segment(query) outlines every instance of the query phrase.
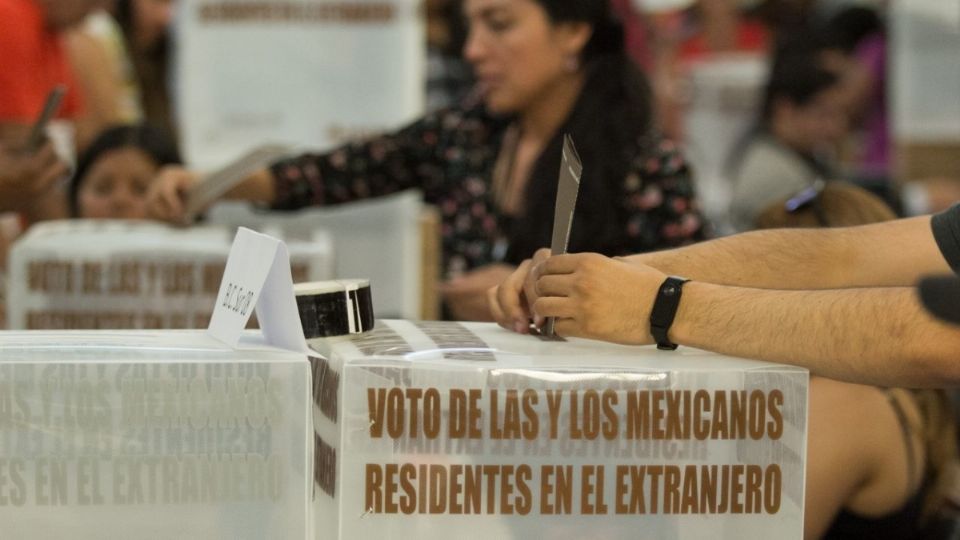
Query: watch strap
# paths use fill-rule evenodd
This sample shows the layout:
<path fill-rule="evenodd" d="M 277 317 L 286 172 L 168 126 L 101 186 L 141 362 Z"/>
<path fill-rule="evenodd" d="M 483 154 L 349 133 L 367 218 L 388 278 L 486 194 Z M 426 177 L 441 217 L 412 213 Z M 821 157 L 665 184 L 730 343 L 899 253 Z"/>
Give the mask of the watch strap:
<path fill-rule="evenodd" d="M 683 285 L 691 280 L 676 276 L 669 276 L 659 287 L 650 316 L 650 332 L 659 350 L 675 350 L 678 346 L 669 339 L 668 334 L 676 315 L 682 294 Z"/>

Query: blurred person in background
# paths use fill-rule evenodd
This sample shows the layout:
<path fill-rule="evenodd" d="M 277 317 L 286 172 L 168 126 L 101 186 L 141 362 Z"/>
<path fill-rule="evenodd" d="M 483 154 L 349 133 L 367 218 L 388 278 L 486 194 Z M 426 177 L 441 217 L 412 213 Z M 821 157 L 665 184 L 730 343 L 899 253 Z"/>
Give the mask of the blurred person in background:
<path fill-rule="evenodd" d="M 460 53 L 466 37 L 462 14 L 462 0 L 428 0 L 426 4 L 427 14 L 427 75 L 426 108 L 428 112 L 450 107 L 465 99 L 474 83 L 471 68 Z"/>
<path fill-rule="evenodd" d="M 182 163 L 176 148 L 161 130 L 145 124 L 115 126 L 102 133 L 80 157 L 69 187 L 69 197 L 71 216 L 79 218 L 112 219 L 147 219 L 145 202 L 148 188 L 162 166 Z"/>
<path fill-rule="evenodd" d="M 717 59 L 736 57 L 765 57 L 769 52 L 771 40 L 769 32 L 763 21 L 753 15 L 750 7 L 752 3 L 739 0 L 696 0 L 691 7 L 677 13 L 657 17 L 656 78 L 658 113 L 662 119 L 665 133 L 676 140 L 684 140 L 684 117 L 692 99 L 690 77 L 691 70 L 698 64 L 710 62 Z"/>
<path fill-rule="evenodd" d="M 166 137 L 176 141 L 175 123 L 171 104 L 169 75 L 171 48 L 171 29 L 175 6 L 175 0 L 99 0 L 99 9 L 88 15 L 83 23 L 69 32 L 67 42 L 71 62 L 77 73 L 90 116 L 95 118 L 102 127 L 123 123 L 134 123 L 146 121 L 164 131 Z"/>
<path fill-rule="evenodd" d="M 841 82 L 837 74 L 826 68 L 819 49 L 797 51 L 785 46 L 774 61 L 765 90 L 757 125 L 735 151 L 730 164 L 734 186 L 731 207 L 731 220 L 737 230 L 750 230 L 756 218 L 771 202 L 811 186 L 818 180 L 827 180 L 835 177 L 835 162 L 837 149 L 846 132 L 846 111 Z"/>
<path fill-rule="evenodd" d="M 123 35 L 125 47 L 130 60 L 140 107 L 140 119 L 162 131 L 169 140 L 178 141 L 178 136 L 172 103 L 170 72 L 173 52 L 172 29 L 176 0 L 116 0 L 115 16 Z"/>
<path fill-rule="evenodd" d="M 0 79 L 0 158 L 9 163 L 0 174 L 0 189 L 10 193 L 0 204 L 17 211 L 28 221 L 61 217 L 66 213 L 65 199 L 59 185 L 49 173 L 56 168 L 52 146 L 41 149 L 26 148 L 32 124 L 39 115 L 51 90 L 58 85 L 65 85 L 67 91 L 57 117 L 69 123 L 76 131 L 75 140 L 81 141 L 93 127 L 83 124 L 83 103 L 76 77 L 69 63 L 63 40 L 66 31 L 81 22 L 85 16 L 97 7 L 99 0 L 0 0 L 0 48 L 3 58 Z"/>
<path fill-rule="evenodd" d="M 285 209 L 334 204 L 383 195 L 413 187 L 423 190 L 426 202 L 437 206 L 441 214 L 443 295 L 449 318 L 489 320 L 485 291 L 511 273 L 517 264 L 550 240 L 563 135 L 571 134 L 583 163 L 583 174 L 569 248 L 573 251 L 591 250 L 614 255 L 677 246 L 703 238 L 705 226 L 696 204 L 689 170 L 674 144 L 661 138 L 655 131 L 647 80 L 625 54 L 621 24 L 613 17 L 607 0 L 466 0 L 464 10 L 470 28 L 463 55 L 472 64 L 482 92 L 482 103 L 470 103 L 429 115 L 397 132 L 322 154 L 308 154 L 281 161 L 251 176 L 227 195 Z M 194 173 L 175 168 L 166 170 L 151 189 L 149 209 L 156 218 L 180 223 L 184 210 L 183 194 L 199 179 Z"/>
<path fill-rule="evenodd" d="M 47 203 L 46 199 L 53 197 L 57 189 L 57 181 L 65 177 L 68 172 L 68 165 L 57 156 L 51 143 L 47 142 L 39 150 L 31 152 L 0 144 L 0 212 L 17 212 L 23 214 L 28 222 L 42 213 Z"/>
<path fill-rule="evenodd" d="M 70 31 L 66 42 L 71 63 L 77 74 L 89 112 L 97 117 L 107 126 L 123 123 L 134 123 L 142 120 L 143 115 L 138 85 L 122 29 L 115 18 L 116 0 L 103 0 L 101 8 L 88 15 L 83 23 Z"/>
<path fill-rule="evenodd" d="M 74 121 L 81 117 L 83 110 L 82 96 L 79 90 L 75 72 L 71 68 L 63 41 L 66 32 L 82 22 L 86 16 L 100 6 L 100 0 L 0 0 L 0 49 L 3 53 L 3 65 L 0 71 L 0 136 L 9 143 L 12 138 L 25 140 L 31 123 L 39 114 L 50 91 L 57 85 L 67 86 L 67 92 L 60 110 L 60 117 Z"/>
<path fill-rule="evenodd" d="M 68 188 L 69 216 L 80 218 L 146 219 L 145 198 L 150 183 L 162 166 L 181 163 L 177 150 L 161 131 L 145 125 L 123 125 L 110 128 L 97 137 L 80 156 Z M 29 214 L 32 209 L 30 201 L 46 194 L 48 185 L 66 177 L 67 166 L 56 157 L 49 144 L 35 154 L 29 155 L 5 152 L 0 146 L 0 212 L 17 211 Z M 7 252 L 17 233 L 9 234 L 0 226 L 0 275 L 6 267 Z"/>
<path fill-rule="evenodd" d="M 861 6 L 843 8 L 826 22 L 826 31 L 837 46 L 850 60 L 844 68 L 844 98 L 850 114 L 851 126 L 858 136 L 857 146 L 854 150 L 854 174 L 862 183 L 888 185 L 890 178 L 890 140 L 886 90 L 887 78 L 887 49 L 884 23 L 875 10 Z"/>
<path fill-rule="evenodd" d="M 688 11 L 687 34 L 680 40 L 678 54 L 679 60 L 684 63 L 705 59 L 711 55 L 737 53 L 747 53 L 766 54 L 770 45 L 770 32 L 761 20 L 753 16 L 747 8 L 751 3 L 738 0 L 697 0 L 696 4 Z"/>
<path fill-rule="evenodd" d="M 848 56 L 842 72 L 844 98 L 850 114 L 853 134 L 848 166 L 850 179 L 881 196 L 890 204 L 908 216 L 942 211 L 960 199 L 960 180 L 941 176 L 925 178 L 898 178 L 893 167 L 894 148 L 891 131 L 890 104 L 887 94 L 889 63 L 886 23 L 879 9 L 858 5 L 840 8 L 826 21 L 826 31 L 841 52 Z"/>

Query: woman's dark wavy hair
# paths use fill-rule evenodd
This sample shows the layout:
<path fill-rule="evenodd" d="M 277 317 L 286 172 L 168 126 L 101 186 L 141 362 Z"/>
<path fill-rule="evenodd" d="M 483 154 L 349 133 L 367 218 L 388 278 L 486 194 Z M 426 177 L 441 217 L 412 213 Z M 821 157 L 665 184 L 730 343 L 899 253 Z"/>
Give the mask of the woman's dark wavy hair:
<path fill-rule="evenodd" d="M 593 251 L 616 256 L 623 243 L 622 220 L 616 215 L 623 207 L 616 199 L 635 155 L 638 142 L 651 132 L 653 125 L 650 87 L 646 78 L 626 55 L 623 27 L 611 10 L 608 0 L 536 0 L 544 9 L 553 23 L 586 23 L 592 27 L 591 37 L 581 52 L 580 61 L 585 74 L 585 84 L 572 111 L 553 137 L 535 163 L 525 194 L 526 212 L 516 220 L 510 233 L 512 241 L 506 260 L 516 263 L 532 255 L 536 249 L 550 244 L 563 135 L 570 134 L 583 163 L 583 172 L 569 247 L 570 252 Z"/>
<path fill-rule="evenodd" d="M 135 125 L 120 125 L 109 128 L 102 132 L 86 150 L 79 157 L 76 169 L 71 179 L 69 187 L 69 200 L 70 210 L 73 217 L 79 217 L 78 193 L 90 170 L 103 156 L 111 151 L 127 148 L 139 149 L 147 155 L 159 166 L 183 163 L 175 146 L 164 133 L 156 128 L 146 124 Z"/>

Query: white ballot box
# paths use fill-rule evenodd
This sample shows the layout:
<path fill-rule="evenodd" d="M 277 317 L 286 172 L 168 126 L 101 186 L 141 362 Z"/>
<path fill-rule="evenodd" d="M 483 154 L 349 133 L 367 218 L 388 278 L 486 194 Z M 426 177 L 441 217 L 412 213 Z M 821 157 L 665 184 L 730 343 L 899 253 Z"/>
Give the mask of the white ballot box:
<path fill-rule="evenodd" d="M 7 293 L 8 328 L 16 330 L 51 329 L 172 329 L 205 328 L 209 321 L 235 230 L 224 227 L 205 227 L 178 229 L 155 223 L 95 220 L 72 220 L 38 224 L 16 243 L 10 253 Z M 294 281 L 311 281 L 329 279 L 333 271 L 333 249 L 330 237 L 318 231 L 311 241 L 288 241 Z"/>
<path fill-rule="evenodd" d="M 0 332 L 0 517 L 3 538 L 93 540 L 131 538 L 148 539 L 312 539 L 308 502 L 312 488 L 312 445 L 310 425 L 310 366 L 304 355 L 275 349 L 232 350 L 200 332 Z"/>
<path fill-rule="evenodd" d="M 421 0 L 298 0 L 198 0 L 177 3 L 177 43 L 174 70 L 180 138 L 188 164 L 200 170 L 215 167 L 264 142 L 325 148 L 398 127 L 415 119 L 423 111 L 426 68 L 425 19 Z"/>
<path fill-rule="evenodd" d="M 311 346 L 327 359 L 313 359 L 315 474 L 314 508 L 317 538 L 523 539 L 544 538 L 648 538 L 652 539 L 727 538 L 802 538 L 808 373 L 800 368 L 723 357 L 684 347 L 673 353 L 649 347 L 627 347 L 585 340 L 551 341 L 510 333 L 491 324 L 381 321 L 373 331 L 356 336 L 310 340 Z"/>

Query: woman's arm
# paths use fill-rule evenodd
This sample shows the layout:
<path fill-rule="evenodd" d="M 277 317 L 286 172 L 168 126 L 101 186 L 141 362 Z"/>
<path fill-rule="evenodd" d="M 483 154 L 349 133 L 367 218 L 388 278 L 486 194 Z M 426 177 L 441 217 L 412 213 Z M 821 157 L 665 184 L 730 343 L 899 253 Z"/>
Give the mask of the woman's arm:
<path fill-rule="evenodd" d="M 441 179 L 439 150 L 448 113 L 438 113 L 426 117 L 397 132 L 346 145 L 329 153 L 309 153 L 280 161 L 251 175 L 226 193 L 223 198 L 245 200 L 281 209 L 295 209 L 304 207 L 335 204 L 384 195 L 413 187 L 430 188 L 433 182 Z M 185 199 L 191 187 L 201 179 L 198 174 L 179 167 L 164 169 L 151 186 L 147 199 L 148 212 L 156 219 L 176 223 L 183 221 Z"/>
<path fill-rule="evenodd" d="M 873 464 L 868 461 L 869 455 L 862 455 L 861 439 L 872 423 L 865 420 L 873 415 L 859 402 L 864 399 L 872 403 L 878 402 L 872 393 L 880 393 L 877 389 L 815 377 L 810 380 L 808 411 L 808 435 L 806 476 L 804 531 L 804 539 L 817 539 L 822 537 L 838 514 L 872 473 Z M 881 407 L 888 406 L 880 402 Z"/>

